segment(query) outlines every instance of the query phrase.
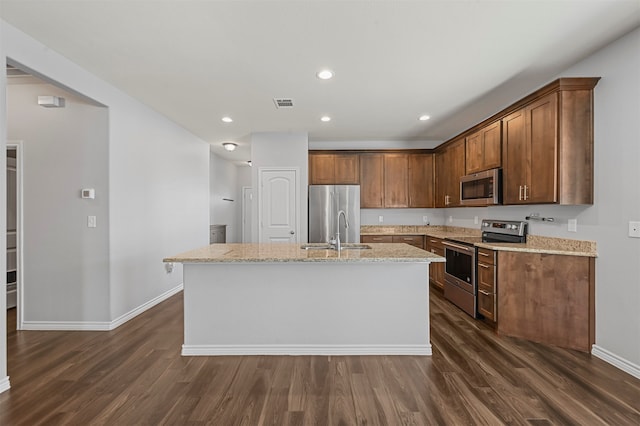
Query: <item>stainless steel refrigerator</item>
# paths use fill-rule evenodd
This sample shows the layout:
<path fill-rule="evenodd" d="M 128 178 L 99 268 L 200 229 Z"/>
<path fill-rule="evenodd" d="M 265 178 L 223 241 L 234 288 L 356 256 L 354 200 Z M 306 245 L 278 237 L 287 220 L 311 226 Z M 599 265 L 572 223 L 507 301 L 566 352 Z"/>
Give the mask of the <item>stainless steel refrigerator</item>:
<path fill-rule="evenodd" d="M 326 243 L 334 238 L 339 229 L 341 243 L 360 243 L 360 185 L 310 185 L 308 193 L 309 199 L 308 243 Z M 344 211 L 344 215 L 338 214 Z"/>

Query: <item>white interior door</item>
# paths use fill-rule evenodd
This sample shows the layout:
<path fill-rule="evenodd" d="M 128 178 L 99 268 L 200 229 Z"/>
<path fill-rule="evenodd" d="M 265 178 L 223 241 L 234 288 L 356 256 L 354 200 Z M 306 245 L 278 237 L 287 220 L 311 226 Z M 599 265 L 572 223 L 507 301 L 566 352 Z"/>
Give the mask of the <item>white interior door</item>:
<path fill-rule="evenodd" d="M 259 242 L 299 242 L 299 224 L 300 208 L 298 200 L 299 188 L 299 170 L 295 168 L 281 168 L 275 169 L 261 168 L 259 172 L 259 197 L 260 201 L 259 216 Z"/>

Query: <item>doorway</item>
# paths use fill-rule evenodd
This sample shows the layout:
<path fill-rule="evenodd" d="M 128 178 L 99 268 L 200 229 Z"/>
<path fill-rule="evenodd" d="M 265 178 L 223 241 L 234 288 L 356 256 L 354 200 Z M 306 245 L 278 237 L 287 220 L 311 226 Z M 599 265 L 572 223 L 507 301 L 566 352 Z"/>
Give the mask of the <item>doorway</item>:
<path fill-rule="evenodd" d="M 9 323 L 12 329 L 21 330 L 23 305 L 23 287 L 22 278 L 23 274 L 22 261 L 22 173 L 22 141 L 8 141 L 6 152 L 6 219 L 6 233 L 7 237 L 6 246 L 6 252 L 7 310 L 16 309 L 8 313 L 16 320 Z"/>

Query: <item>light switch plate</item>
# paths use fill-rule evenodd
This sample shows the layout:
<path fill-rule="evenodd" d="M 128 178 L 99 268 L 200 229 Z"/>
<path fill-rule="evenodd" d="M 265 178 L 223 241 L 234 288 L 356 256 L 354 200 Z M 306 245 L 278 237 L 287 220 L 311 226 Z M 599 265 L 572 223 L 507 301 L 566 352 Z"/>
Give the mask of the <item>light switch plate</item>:
<path fill-rule="evenodd" d="M 640 238 L 640 222 L 636 221 L 630 221 L 629 224 L 629 237 L 638 238 Z"/>
<path fill-rule="evenodd" d="M 97 227 L 96 216 L 88 216 L 87 219 L 87 226 L 90 228 L 95 228 Z"/>
<path fill-rule="evenodd" d="M 383 223 L 383 217 L 381 214 L 378 218 L 379 223 Z"/>

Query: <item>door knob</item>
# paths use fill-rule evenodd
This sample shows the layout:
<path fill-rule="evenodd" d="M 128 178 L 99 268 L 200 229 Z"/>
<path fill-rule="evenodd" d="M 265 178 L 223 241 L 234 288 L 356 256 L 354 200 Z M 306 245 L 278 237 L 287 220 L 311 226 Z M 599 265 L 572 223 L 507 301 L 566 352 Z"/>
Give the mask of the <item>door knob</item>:
<path fill-rule="evenodd" d="M 294 235 L 295 233 L 292 229 L 290 232 L 291 235 Z"/>

